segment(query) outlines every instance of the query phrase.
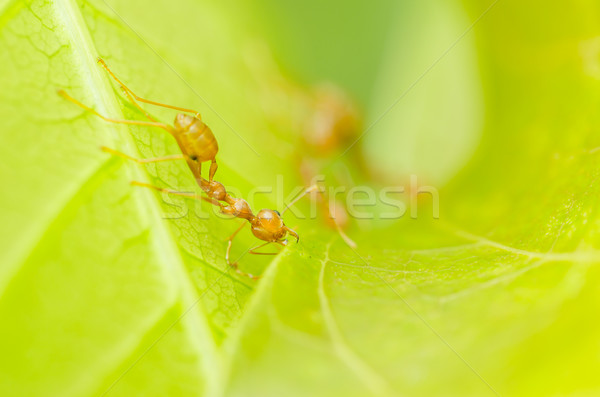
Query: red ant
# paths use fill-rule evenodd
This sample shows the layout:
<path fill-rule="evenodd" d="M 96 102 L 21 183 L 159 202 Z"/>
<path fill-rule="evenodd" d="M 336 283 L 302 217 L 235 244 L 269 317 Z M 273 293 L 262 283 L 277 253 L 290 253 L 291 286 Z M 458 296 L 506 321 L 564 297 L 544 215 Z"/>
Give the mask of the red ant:
<path fill-rule="evenodd" d="M 144 121 L 115 119 L 106 117 L 68 95 L 64 90 L 59 90 L 59 94 L 71 102 L 108 122 L 124 124 L 159 127 L 170 133 L 175 139 L 180 149 L 183 154 L 145 159 L 138 159 L 110 148 L 102 147 L 102 151 L 142 164 L 185 159 L 198 184 L 208 197 L 187 193 L 180 192 L 140 182 L 132 181 L 133 185 L 150 188 L 162 192 L 194 199 L 207 201 L 219 207 L 222 213 L 246 220 L 251 226 L 251 231 L 255 237 L 266 242 L 250 249 L 246 252 L 258 255 L 276 255 L 276 252 L 257 252 L 257 250 L 269 244 L 274 243 L 283 246 L 287 245 L 286 235 L 290 234 L 299 242 L 299 237 L 297 233 L 285 225 L 279 212 L 274 210 L 262 209 L 254 216 L 249 205 L 244 199 L 232 197 L 220 182 L 212 180 L 218 168 L 215 158 L 218 151 L 218 144 L 210 128 L 201 120 L 199 112 L 189 109 L 169 105 L 145 99 L 138 96 L 120 81 L 101 58 L 97 60 L 117 82 L 125 94 L 135 107 L 141 111 L 150 121 Z M 136 101 L 195 114 L 191 116 L 183 113 L 176 114 L 174 126 L 159 122 L 144 110 Z M 230 262 L 230 253 L 234 237 L 239 233 L 246 223 L 244 222 L 227 240 L 226 262 L 240 274 L 255 279 L 259 277 L 240 271 L 236 262 Z M 208 181 L 201 176 L 201 162 L 211 161 Z M 317 190 L 317 186 L 312 186 L 290 203 L 283 213 L 304 195 Z"/>
<path fill-rule="evenodd" d="M 299 234 L 285 225 L 282 219 L 282 215 L 297 201 L 305 195 L 317 190 L 319 188 L 315 185 L 308 188 L 291 202 L 282 213 L 275 210 L 267 209 L 261 209 L 255 216 L 252 212 L 248 203 L 244 199 L 231 197 L 225 190 L 221 183 L 214 181 L 212 182 L 216 189 L 206 193 L 212 197 L 217 196 L 223 198 L 227 205 L 223 204 L 215 198 L 210 198 L 190 193 L 180 192 L 173 190 L 159 187 L 149 184 L 133 181 L 133 185 L 145 187 L 169 194 L 176 195 L 188 198 L 207 201 L 219 207 L 222 213 L 246 220 L 251 226 L 251 231 L 255 237 L 266 242 L 249 249 L 245 252 L 256 255 L 276 255 L 279 253 L 273 252 L 258 252 L 255 251 L 272 243 L 278 244 L 285 247 L 288 242 L 285 238 L 287 234 L 291 235 L 299 242 Z M 230 262 L 230 256 L 233 240 L 246 224 L 244 221 L 228 239 L 228 245 L 225 256 L 227 264 L 234 268 L 241 275 L 254 279 L 261 277 L 240 271 L 237 262 Z"/>

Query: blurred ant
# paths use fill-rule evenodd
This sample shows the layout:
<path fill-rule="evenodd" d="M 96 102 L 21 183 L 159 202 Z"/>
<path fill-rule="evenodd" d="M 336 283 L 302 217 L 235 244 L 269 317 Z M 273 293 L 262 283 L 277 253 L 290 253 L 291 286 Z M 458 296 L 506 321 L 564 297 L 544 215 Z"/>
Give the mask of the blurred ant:
<path fill-rule="evenodd" d="M 314 178 L 322 173 L 324 167 L 334 156 L 338 156 L 342 150 L 352 146 L 362 129 L 361 117 L 357 107 L 347 93 L 333 83 L 321 84 L 308 89 L 292 82 L 284 76 L 266 45 L 261 42 L 254 42 L 248 49 L 246 61 L 253 72 L 263 94 L 259 99 L 263 104 L 263 110 L 276 125 L 277 130 L 299 130 L 298 141 L 294 146 L 294 155 L 303 183 L 307 185 L 314 182 Z M 328 225 L 336 230 L 346 244 L 352 248 L 356 248 L 356 244 L 344 231 L 349 225 L 349 216 L 343 203 L 321 191 L 317 198 L 317 203 Z M 359 150 L 353 150 L 352 166 L 362 171 L 367 168 Z"/>
<path fill-rule="evenodd" d="M 259 255 L 277 255 L 277 252 L 258 252 L 255 251 L 272 243 L 287 246 L 286 234 L 290 234 L 299 242 L 299 236 L 296 232 L 285 225 L 282 219 L 282 214 L 275 210 L 263 209 L 254 215 L 248 203 L 244 199 L 232 197 L 226 190 L 223 184 L 213 179 L 218 167 L 215 158 L 218 151 L 218 144 L 211 130 L 201 119 L 199 113 L 193 110 L 169 105 L 145 99 L 138 96 L 120 81 L 101 58 L 97 60 L 117 82 L 132 104 L 144 114 L 150 121 L 143 121 L 116 119 L 106 117 L 68 95 L 64 90 L 59 90 L 59 94 L 71 102 L 108 122 L 133 125 L 154 126 L 164 129 L 176 139 L 182 154 L 146 159 L 137 159 L 121 152 L 103 146 L 102 151 L 142 164 L 185 159 L 198 184 L 208 197 L 161 188 L 150 184 L 134 181 L 130 183 L 134 185 L 153 189 L 162 192 L 194 199 L 207 201 L 219 207 L 221 212 L 247 221 L 251 226 L 251 231 L 255 237 L 266 242 L 246 251 L 252 254 Z M 145 111 L 136 101 L 195 114 L 193 117 L 182 113 L 176 115 L 174 126 L 159 122 Z M 253 279 L 260 277 L 239 270 L 237 262 L 230 262 L 230 256 L 233 240 L 246 224 L 245 221 L 227 240 L 226 262 L 240 274 Z M 211 161 L 208 181 L 201 176 L 201 162 Z M 307 189 L 287 206 L 283 214 L 297 201 L 307 194 L 317 190 L 316 184 Z"/>
<path fill-rule="evenodd" d="M 350 146 L 362 128 L 358 112 L 354 104 L 342 90 L 332 84 L 324 84 L 313 89 L 312 96 L 310 117 L 307 118 L 300 138 L 301 144 L 296 154 L 299 170 L 304 183 L 312 180 L 316 175 L 321 174 L 322 161 L 338 154 L 339 150 Z M 356 243 L 343 231 L 348 227 L 349 219 L 345 206 L 335 198 L 331 199 L 324 193 L 318 196 L 318 202 L 323 213 L 327 215 L 326 220 L 330 226 L 336 229 L 346 244 L 352 248 L 357 248 Z M 362 162 L 360 158 L 355 161 L 360 167 Z"/>

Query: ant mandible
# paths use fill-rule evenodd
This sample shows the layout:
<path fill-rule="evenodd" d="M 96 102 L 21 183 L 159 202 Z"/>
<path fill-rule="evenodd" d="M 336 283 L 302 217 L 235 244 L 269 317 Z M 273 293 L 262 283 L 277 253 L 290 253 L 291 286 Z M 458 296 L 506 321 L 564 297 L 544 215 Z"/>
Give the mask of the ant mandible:
<path fill-rule="evenodd" d="M 176 191 L 136 181 L 130 182 L 134 185 L 149 188 L 166 193 L 201 200 L 207 201 L 219 207 L 222 213 L 243 219 L 251 225 L 251 231 L 255 237 L 266 242 L 249 249 L 247 252 L 258 255 L 276 255 L 276 252 L 257 252 L 257 250 L 273 242 L 282 246 L 287 245 L 286 235 L 290 234 L 299 240 L 298 234 L 283 223 L 282 214 L 275 210 L 263 209 L 254 215 L 245 199 L 232 197 L 222 184 L 213 179 L 218 167 L 215 158 L 218 151 L 218 144 L 211 130 L 201 119 L 199 113 L 193 110 L 165 104 L 145 99 L 138 96 L 118 79 L 102 59 L 98 57 L 98 61 L 119 85 L 132 104 L 146 116 L 150 121 L 115 119 L 104 116 L 70 96 L 63 90 L 59 90 L 59 94 L 76 105 L 108 122 L 133 125 L 154 126 L 164 129 L 174 137 L 180 149 L 183 154 L 145 159 L 137 159 L 121 152 L 103 146 L 102 151 L 142 164 L 185 159 L 198 184 L 208 197 Z M 174 126 L 159 122 L 142 108 L 136 101 L 195 114 L 193 117 L 182 113 L 176 115 Z M 256 280 L 260 277 L 239 270 L 237 262 L 230 262 L 230 254 L 233 240 L 246 224 L 244 221 L 227 240 L 226 262 L 240 274 Z M 205 161 L 211 161 L 208 181 L 201 176 L 201 164 Z M 283 213 L 305 195 L 318 189 L 316 185 L 307 189 L 287 206 Z"/>

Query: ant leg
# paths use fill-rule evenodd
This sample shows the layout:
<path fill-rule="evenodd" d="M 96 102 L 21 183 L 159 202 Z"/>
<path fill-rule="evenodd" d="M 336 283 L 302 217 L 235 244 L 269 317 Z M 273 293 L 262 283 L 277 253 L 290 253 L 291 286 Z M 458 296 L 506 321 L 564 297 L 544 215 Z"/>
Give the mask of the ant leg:
<path fill-rule="evenodd" d="M 245 277 L 249 278 L 253 280 L 257 280 L 260 279 L 261 276 L 254 275 L 250 273 L 245 272 L 239 269 L 238 264 L 237 262 L 234 263 L 229 265 L 236 271 L 237 275 L 238 274 Z"/>
<path fill-rule="evenodd" d="M 162 157 L 142 159 L 138 159 L 130 156 L 126 154 L 107 147 L 102 146 L 101 149 L 103 151 L 122 158 L 133 161 L 139 164 L 143 164 L 160 162 L 167 161 L 182 160 L 186 158 L 183 154 L 166 156 Z"/>
<path fill-rule="evenodd" d="M 213 178 L 218 168 L 218 165 L 215 159 L 213 159 L 210 167 L 209 176 L 209 181 L 212 182 L 213 180 Z"/>
<path fill-rule="evenodd" d="M 200 200 L 208 202 L 216 206 L 222 207 L 222 204 L 216 200 L 206 197 L 192 193 L 181 192 L 165 188 L 163 188 L 153 185 L 142 182 L 137 181 L 133 181 L 129 184 L 136 186 L 143 187 L 155 190 L 160 192 L 178 196 L 182 197 L 196 200 Z"/>
<path fill-rule="evenodd" d="M 200 118 L 200 113 L 194 110 L 189 109 L 165 104 L 149 100 L 143 98 L 138 96 L 122 82 L 121 82 L 111 70 L 103 59 L 99 57 L 97 61 L 125 91 L 129 92 L 136 100 L 153 105 L 168 108 L 185 112 L 192 113 L 196 114 L 196 117 Z"/>
<path fill-rule="evenodd" d="M 265 252 L 256 252 L 256 250 L 261 248 L 269 244 L 275 243 L 270 241 L 265 243 L 261 244 L 249 249 L 243 254 L 248 253 L 256 255 L 276 255 L 279 253 L 273 252 L 269 253 Z M 258 280 L 261 276 L 252 275 L 254 274 L 244 272 L 239 269 L 237 262 L 231 263 L 227 263 L 233 268 L 234 268 L 237 273 L 243 276 L 250 278 L 254 280 Z M 239 228 L 234 235 L 238 232 L 242 228 Z M 275 242 L 281 244 L 285 246 L 282 242 Z M 228 251 L 230 247 L 229 245 Z"/>
<path fill-rule="evenodd" d="M 146 110 L 142 108 L 139 104 L 133 97 L 129 91 L 127 91 L 124 87 L 120 87 L 122 88 L 124 93 L 128 98 L 133 105 L 145 115 L 145 117 L 154 122 L 158 122 L 158 120 L 149 114 Z"/>
<path fill-rule="evenodd" d="M 276 255 L 280 253 L 278 252 L 256 252 L 256 250 L 266 246 L 270 244 L 275 243 L 270 241 L 254 247 L 248 250 L 249 253 L 255 255 Z"/>
<path fill-rule="evenodd" d="M 95 110 L 87 106 L 68 95 L 64 90 L 59 90 L 58 94 L 62 96 L 66 99 L 87 111 L 90 112 L 104 120 L 108 122 L 116 123 L 121 124 L 136 125 L 149 126 L 155 126 L 163 129 L 172 134 L 173 134 L 173 129 L 169 125 L 162 123 L 156 122 L 140 121 L 130 120 L 114 119 L 106 117 L 102 115 Z"/>
<path fill-rule="evenodd" d="M 343 230 L 336 218 L 332 217 L 336 230 L 344 242 L 350 247 L 356 250 L 357 246 L 357 245 L 355 241 L 350 238 Z"/>
<path fill-rule="evenodd" d="M 240 270 L 237 262 L 230 262 L 230 254 L 233 240 L 237 234 L 241 231 L 246 224 L 244 221 L 236 230 L 227 240 L 228 242 L 228 246 L 226 252 L 226 261 L 228 265 L 232 268 L 239 274 L 242 276 L 247 277 L 254 280 L 258 280 L 261 276 L 252 275 L 254 274 L 244 272 Z"/>
<path fill-rule="evenodd" d="M 355 249 L 357 248 L 357 244 L 346 234 L 343 228 L 338 219 L 332 211 L 328 198 L 325 193 L 321 191 L 319 196 L 321 200 L 322 208 L 321 210 L 328 216 L 328 220 L 333 224 L 333 226 L 342 239 L 350 248 Z M 337 204 L 335 207 L 337 211 L 344 211 L 344 215 L 348 216 L 344 208 L 340 208 Z"/>
<path fill-rule="evenodd" d="M 232 235 L 229 236 L 227 240 L 228 242 L 228 246 L 226 251 L 226 255 L 225 257 L 227 264 L 233 267 L 237 267 L 237 265 L 236 264 L 231 262 L 230 259 L 230 254 L 233 240 L 237 234 L 241 231 L 246 224 L 245 220 L 235 231 Z"/>

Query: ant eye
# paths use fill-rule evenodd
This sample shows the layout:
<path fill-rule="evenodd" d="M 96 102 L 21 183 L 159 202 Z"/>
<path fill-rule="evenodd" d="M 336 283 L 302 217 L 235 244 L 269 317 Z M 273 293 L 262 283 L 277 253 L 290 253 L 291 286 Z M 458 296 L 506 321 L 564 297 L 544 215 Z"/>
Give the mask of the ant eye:
<path fill-rule="evenodd" d="M 282 215 L 278 212 L 280 211 L 274 210 L 272 211 L 274 212 L 279 216 L 280 216 Z"/>

